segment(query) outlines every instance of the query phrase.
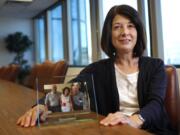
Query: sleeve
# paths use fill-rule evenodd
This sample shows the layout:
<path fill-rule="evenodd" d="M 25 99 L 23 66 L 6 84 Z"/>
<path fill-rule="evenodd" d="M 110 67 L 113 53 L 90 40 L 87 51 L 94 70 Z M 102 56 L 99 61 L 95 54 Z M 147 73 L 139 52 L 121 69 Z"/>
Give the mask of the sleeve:
<path fill-rule="evenodd" d="M 162 60 L 157 60 L 157 62 L 156 63 L 152 63 L 153 71 L 152 69 L 150 80 L 148 87 L 148 93 L 147 91 L 148 96 L 147 97 L 145 106 L 140 109 L 140 115 L 145 119 L 144 126 L 149 125 L 153 125 L 158 123 L 159 120 L 159 123 L 164 115 L 164 101 L 166 90 L 167 79 L 166 75 L 165 68 L 164 64 Z"/>

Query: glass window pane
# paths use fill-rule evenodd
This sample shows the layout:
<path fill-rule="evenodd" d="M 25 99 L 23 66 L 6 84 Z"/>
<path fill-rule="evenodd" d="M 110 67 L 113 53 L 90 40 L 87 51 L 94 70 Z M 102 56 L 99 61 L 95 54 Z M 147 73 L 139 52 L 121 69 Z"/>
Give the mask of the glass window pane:
<path fill-rule="evenodd" d="M 180 28 L 179 29 L 180 20 L 179 16 L 180 8 L 179 9 L 180 1 L 178 0 L 170 0 L 172 1 L 167 0 L 163 0 L 162 2 L 161 0 L 161 5 L 162 5 L 161 9 L 162 15 L 163 36 L 164 50 L 164 59 L 166 64 L 169 64 L 180 65 L 180 49 L 178 49 L 180 44 L 179 32 Z"/>
<path fill-rule="evenodd" d="M 79 46 L 79 39 L 78 32 L 79 34 L 78 27 L 78 23 L 75 19 L 73 22 L 72 20 L 72 39 L 73 43 L 72 41 L 73 56 L 73 64 L 78 65 L 76 64 L 80 63 L 79 58 L 80 60 L 80 50 L 81 48 Z"/>
<path fill-rule="evenodd" d="M 148 4 L 148 0 L 144 0 L 144 4 L 145 12 L 144 10 L 145 14 L 145 23 L 147 24 L 144 24 L 146 32 L 147 42 L 147 47 L 146 48 L 147 52 L 145 53 L 148 53 L 144 55 L 151 56 L 151 47 L 150 36 L 150 32 L 149 17 L 149 13 Z"/>
<path fill-rule="evenodd" d="M 102 0 L 103 8 L 103 18 L 105 19 L 107 13 L 110 9 L 112 7 L 115 5 L 117 5 L 126 4 L 131 6 L 135 8 L 136 10 L 137 8 L 137 0 Z"/>
<path fill-rule="evenodd" d="M 80 16 L 80 20 L 84 21 L 83 20 L 85 21 L 87 19 L 85 18 L 86 14 L 85 4 L 85 0 L 79 0 L 79 8 Z"/>
<path fill-rule="evenodd" d="M 86 32 L 86 24 L 83 22 L 82 21 L 80 27 L 81 25 L 81 51 L 82 65 L 87 65 L 88 63 L 87 58 L 88 60 L 88 55 L 87 40 L 87 35 L 85 34 Z"/>
<path fill-rule="evenodd" d="M 91 61 L 90 48 L 87 46 L 91 46 L 91 37 L 89 33 L 91 33 L 90 30 L 90 23 L 86 22 L 89 21 L 90 21 L 90 14 L 89 9 L 90 11 L 89 5 L 89 1 L 85 0 L 78 0 L 80 1 L 75 0 L 71 0 L 70 4 L 71 14 L 71 43 L 70 47 L 72 48 L 72 52 L 69 52 L 73 54 L 71 59 L 72 61 L 73 62 L 69 64 L 76 65 L 86 65 L 90 63 Z M 78 7 L 80 8 L 77 8 Z"/>
<path fill-rule="evenodd" d="M 71 17 L 74 18 L 78 18 L 78 11 L 77 13 L 78 5 L 78 1 L 76 0 L 71 0 L 70 4 L 71 2 Z"/>
<path fill-rule="evenodd" d="M 44 52 L 46 52 L 45 47 L 45 24 L 44 17 L 40 17 L 42 18 L 39 18 L 35 20 L 36 24 L 35 23 L 36 27 L 36 35 L 37 51 L 37 59 L 39 63 L 40 61 L 40 63 L 44 61 L 45 61 L 46 57 L 46 53 Z"/>
<path fill-rule="evenodd" d="M 59 61 L 60 59 L 64 59 L 64 53 L 63 40 L 63 36 L 62 19 L 62 8 L 60 5 L 58 6 L 51 11 L 51 24 L 50 22 L 51 26 L 51 59 L 54 61 Z"/>

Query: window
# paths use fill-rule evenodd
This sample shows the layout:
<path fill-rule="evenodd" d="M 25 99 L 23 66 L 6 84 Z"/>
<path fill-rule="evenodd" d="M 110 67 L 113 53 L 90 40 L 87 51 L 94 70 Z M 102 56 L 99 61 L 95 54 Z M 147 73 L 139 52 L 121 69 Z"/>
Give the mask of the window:
<path fill-rule="evenodd" d="M 144 0 L 144 10 L 146 11 L 142 11 L 145 13 L 145 21 L 144 19 L 145 23 L 144 25 L 145 27 L 147 40 L 147 44 L 146 51 L 145 53 L 147 53 L 144 55 L 151 56 L 151 47 L 150 43 L 151 45 L 150 40 L 150 32 L 149 17 L 149 13 L 148 9 L 149 11 L 148 6 L 148 0 Z"/>
<path fill-rule="evenodd" d="M 115 5 L 126 4 L 131 6 L 135 8 L 136 10 L 137 8 L 137 0 L 102 0 L 103 12 L 103 16 L 105 20 L 105 18 L 107 13 L 110 9 L 112 7 Z"/>
<path fill-rule="evenodd" d="M 51 60 L 55 62 L 60 60 L 63 59 L 64 59 L 64 45 L 63 41 L 64 37 L 63 31 L 62 12 L 62 5 L 58 3 L 57 4 L 45 12 L 40 16 L 36 18 L 35 19 L 35 23 L 36 45 L 36 55 L 37 63 L 41 63 L 45 61 L 46 60 Z"/>
<path fill-rule="evenodd" d="M 87 47 L 90 46 L 91 46 L 91 37 L 89 33 L 90 33 L 90 20 L 89 5 L 89 1 L 85 0 L 71 0 L 70 5 L 70 21 L 71 27 L 70 31 L 71 35 L 71 42 L 70 46 L 71 50 L 72 51 L 68 52 L 72 54 L 70 58 L 70 64 L 75 65 L 86 65 L 90 63 L 91 59 L 91 49 Z"/>
<path fill-rule="evenodd" d="M 46 17 L 42 16 L 40 17 L 35 20 L 35 24 L 36 36 L 35 35 L 36 39 L 36 45 L 37 43 L 36 49 L 37 61 L 41 63 L 41 62 L 45 61 L 46 57 L 46 49 L 45 44 L 46 46 L 45 41 L 45 18 Z"/>
<path fill-rule="evenodd" d="M 56 6 L 58 7 L 53 8 L 50 12 L 50 36 L 49 34 L 50 38 L 50 48 L 51 54 L 50 52 L 50 57 L 52 61 L 58 61 L 62 59 L 64 59 L 64 53 L 63 38 L 63 34 L 62 17 L 62 6 L 60 5 Z"/>
<path fill-rule="evenodd" d="M 163 35 L 164 53 L 164 60 L 166 64 L 180 65 L 180 49 L 178 49 L 180 44 L 179 32 L 180 28 L 179 29 L 180 20 L 179 16 L 180 8 L 179 9 L 180 1 L 178 0 L 173 0 L 171 1 L 167 0 L 163 0 L 162 2 L 161 0 L 162 20 Z"/>
<path fill-rule="evenodd" d="M 85 0 L 72 0 L 68 1 L 58 2 L 50 8 L 48 9 L 44 12 L 46 20 L 46 25 L 44 19 L 42 26 L 36 27 L 36 33 L 37 35 L 42 34 L 41 36 L 37 36 L 37 46 L 39 46 L 39 48 L 37 48 L 37 58 L 38 56 L 37 62 L 42 62 L 46 59 L 54 61 L 58 61 L 62 59 L 68 61 L 70 65 L 76 65 L 80 66 L 89 64 L 92 61 L 91 40 L 90 15 L 90 10 L 89 1 Z M 36 22 L 40 21 L 40 18 L 36 18 Z M 42 28 L 43 26 L 43 31 L 41 30 Z"/>

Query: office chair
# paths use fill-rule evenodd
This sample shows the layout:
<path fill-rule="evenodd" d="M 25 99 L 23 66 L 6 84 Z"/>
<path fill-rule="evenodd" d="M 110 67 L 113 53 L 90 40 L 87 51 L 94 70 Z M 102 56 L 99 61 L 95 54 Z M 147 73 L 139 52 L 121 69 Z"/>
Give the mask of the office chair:
<path fill-rule="evenodd" d="M 6 80 L 14 82 L 16 82 L 16 80 L 17 80 L 20 69 L 20 66 L 18 65 L 12 64 L 10 65 L 1 67 L 0 70 L 0 79 Z"/>
<path fill-rule="evenodd" d="M 167 75 L 167 89 L 165 99 L 165 106 L 172 125 L 176 130 L 177 128 L 177 131 L 180 131 L 179 129 L 180 129 L 179 125 L 180 123 L 180 118 L 179 116 L 180 112 L 179 107 L 180 103 L 179 96 L 179 85 L 176 69 L 175 67 L 170 65 L 166 65 L 165 68 Z"/>
<path fill-rule="evenodd" d="M 67 62 L 61 60 L 55 63 L 54 63 L 50 61 L 45 61 L 45 62 L 41 64 L 37 64 L 32 67 L 32 71 L 30 73 L 29 78 L 28 76 L 26 81 L 25 79 L 25 86 L 26 86 L 35 90 L 36 90 L 37 87 L 36 82 L 36 78 L 38 78 L 38 88 L 40 91 L 44 91 L 44 84 L 51 84 L 62 83 L 64 82 L 64 78 L 58 79 L 60 78 L 53 78 L 56 76 L 65 76 L 68 68 L 68 66 Z"/>

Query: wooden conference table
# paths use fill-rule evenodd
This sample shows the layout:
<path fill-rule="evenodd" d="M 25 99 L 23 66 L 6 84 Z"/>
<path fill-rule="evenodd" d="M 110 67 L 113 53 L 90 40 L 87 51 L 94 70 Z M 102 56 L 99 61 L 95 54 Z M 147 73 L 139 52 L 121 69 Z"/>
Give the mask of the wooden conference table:
<path fill-rule="evenodd" d="M 42 127 L 44 128 L 38 127 L 23 128 L 21 127 L 16 125 L 16 123 L 17 119 L 35 103 L 36 99 L 36 92 L 30 89 L 17 84 L 2 80 L 0 80 L 0 135 L 149 135 L 151 134 L 143 130 L 133 128 L 127 125 L 121 125 L 110 127 L 105 127 L 101 125 L 98 124 L 98 122 L 85 122 L 77 124 L 59 125 L 52 126 L 48 127 Z"/>

